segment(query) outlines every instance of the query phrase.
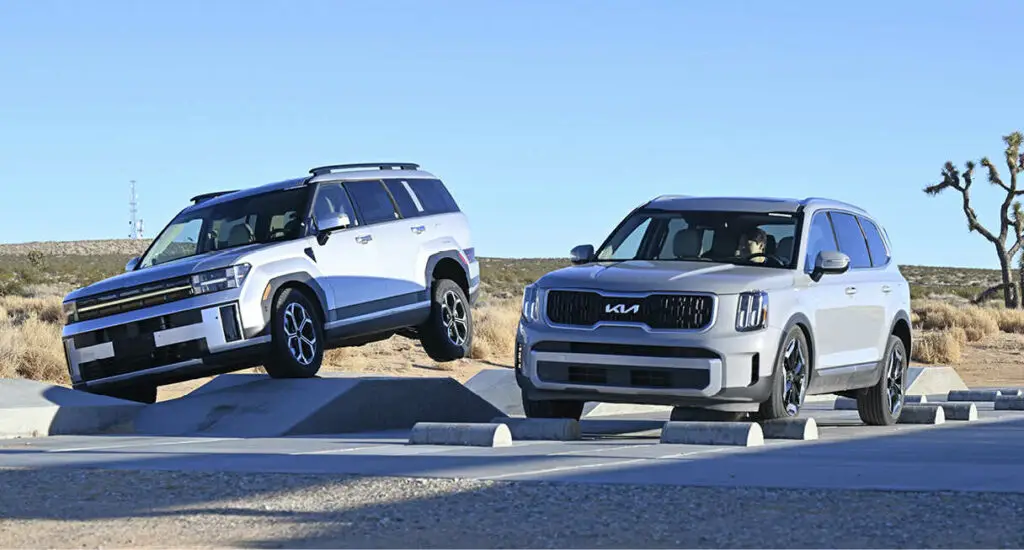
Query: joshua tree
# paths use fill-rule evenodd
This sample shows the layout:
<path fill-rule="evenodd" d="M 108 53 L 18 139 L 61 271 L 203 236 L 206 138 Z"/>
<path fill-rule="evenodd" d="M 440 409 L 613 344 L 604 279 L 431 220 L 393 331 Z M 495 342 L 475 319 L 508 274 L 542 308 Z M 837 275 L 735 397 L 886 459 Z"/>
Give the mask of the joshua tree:
<path fill-rule="evenodd" d="M 1005 306 L 1009 308 L 1017 308 L 1017 288 L 1011 281 L 1011 261 L 1022 248 L 1024 229 L 1024 213 L 1019 202 L 1015 202 L 1014 198 L 1024 194 L 1024 190 L 1018 190 L 1018 175 L 1024 168 L 1024 156 L 1020 151 L 1024 137 L 1019 130 L 1003 137 L 1006 147 L 1004 154 L 1009 174 L 1009 184 L 1003 180 L 994 164 L 987 157 L 981 158 L 980 165 L 987 169 L 988 181 L 1004 190 L 1006 195 L 1001 205 L 999 216 L 1000 223 L 998 233 L 994 233 L 979 222 L 976 213 L 971 205 L 970 190 L 975 164 L 972 160 L 965 163 L 966 170 L 961 174 L 951 161 L 946 162 L 942 171 L 942 182 L 923 188 L 926 194 L 934 196 L 950 187 L 962 195 L 962 207 L 967 220 L 968 230 L 979 233 L 994 246 L 1000 263 L 1002 283 L 983 292 L 979 297 L 986 297 L 1001 288 L 1003 291 Z M 1015 240 L 1011 247 L 1007 247 L 1007 238 L 1012 230 Z M 1021 290 L 1024 291 L 1024 280 L 1021 280 Z"/>

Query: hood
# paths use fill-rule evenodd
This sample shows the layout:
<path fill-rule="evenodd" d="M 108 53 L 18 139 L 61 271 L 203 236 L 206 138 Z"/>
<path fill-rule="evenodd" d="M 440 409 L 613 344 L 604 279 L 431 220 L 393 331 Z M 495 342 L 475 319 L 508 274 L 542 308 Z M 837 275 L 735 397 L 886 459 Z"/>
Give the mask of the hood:
<path fill-rule="evenodd" d="M 136 286 L 179 277 L 214 269 L 228 267 L 236 263 L 240 258 L 258 244 L 253 244 L 227 250 L 212 252 L 197 256 L 190 257 L 130 272 L 126 272 L 110 278 L 102 280 L 72 292 L 66 296 L 65 300 L 78 299 L 119 289 Z"/>
<path fill-rule="evenodd" d="M 718 263 L 678 261 L 635 261 L 607 262 L 566 267 L 549 273 L 537 281 L 540 288 L 567 287 L 582 288 L 615 292 L 684 291 L 712 292 L 719 295 L 734 294 L 751 290 L 771 290 L 793 286 L 794 270 L 780 268 L 747 266 Z"/>

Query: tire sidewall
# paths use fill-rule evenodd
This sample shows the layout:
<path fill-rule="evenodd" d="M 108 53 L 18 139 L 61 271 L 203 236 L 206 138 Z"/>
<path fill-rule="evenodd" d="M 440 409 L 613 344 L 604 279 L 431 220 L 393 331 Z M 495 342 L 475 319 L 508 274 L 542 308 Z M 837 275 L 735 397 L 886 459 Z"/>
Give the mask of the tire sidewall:
<path fill-rule="evenodd" d="M 324 351 L 324 337 L 323 322 L 317 309 L 302 292 L 290 288 L 282 292 L 278 299 L 274 309 L 273 318 L 273 344 L 277 361 L 287 364 L 289 370 L 311 377 L 317 373 L 322 363 Z M 290 303 L 296 303 L 302 306 L 312 318 L 317 342 L 316 348 L 313 359 L 309 365 L 303 365 L 294 359 L 288 347 L 284 327 L 284 312 Z"/>
<path fill-rule="evenodd" d="M 882 411 L 888 418 L 897 419 L 899 417 L 894 417 L 891 408 L 891 404 L 889 400 L 888 378 L 889 374 L 889 359 L 894 350 L 899 347 L 902 352 L 903 357 L 902 372 L 903 385 L 902 392 L 904 401 L 901 407 L 901 413 L 906 404 L 906 381 L 909 368 L 909 361 L 907 357 L 906 350 L 901 339 L 895 336 L 890 336 L 882 360 L 882 364 L 880 378 L 877 386 L 878 390 L 878 398 L 881 402 Z"/>
<path fill-rule="evenodd" d="M 811 382 L 810 374 L 813 367 L 813 361 L 810 355 L 810 351 L 806 336 L 800 327 L 794 325 L 784 332 L 777 352 L 773 375 L 773 384 L 771 398 L 771 412 L 773 416 L 780 418 L 790 418 L 785 407 L 785 371 L 784 356 L 786 348 L 792 339 L 796 339 L 798 343 L 802 347 L 805 357 L 804 387 L 804 395 L 798 407 L 794 418 L 799 416 L 805 403 L 807 387 Z"/>

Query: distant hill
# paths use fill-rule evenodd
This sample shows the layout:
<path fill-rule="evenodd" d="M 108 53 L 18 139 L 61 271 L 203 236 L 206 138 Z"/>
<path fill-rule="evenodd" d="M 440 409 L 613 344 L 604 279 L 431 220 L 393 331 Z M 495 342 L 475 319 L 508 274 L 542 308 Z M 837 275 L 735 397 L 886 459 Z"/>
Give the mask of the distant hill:
<path fill-rule="evenodd" d="M 107 239 L 105 240 L 56 241 L 46 241 L 9 244 L 0 244 L 0 256 L 5 255 L 24 256 L 34 251 L 38 251 L 47 256 L 115 255 L 137 255 L 143 253 L 152 241 L 151 239 L 141 239 L 137 240 L 125 239 Z"/>

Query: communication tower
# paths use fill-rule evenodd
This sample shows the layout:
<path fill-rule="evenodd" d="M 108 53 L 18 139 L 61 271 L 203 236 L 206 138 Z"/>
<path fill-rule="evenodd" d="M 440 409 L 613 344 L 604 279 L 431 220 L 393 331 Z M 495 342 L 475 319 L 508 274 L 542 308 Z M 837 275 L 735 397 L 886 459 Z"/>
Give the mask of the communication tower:
<path fill-rule="evenodd" d="M 143 239 L 143 220 L 138 217 L 138 203 L 136 189 L 136 184 L 135 180 L 130 180 L 129 199 L 129 213 L 130 217 L 129 224 L 130 226 L 129 239 Z"/>

